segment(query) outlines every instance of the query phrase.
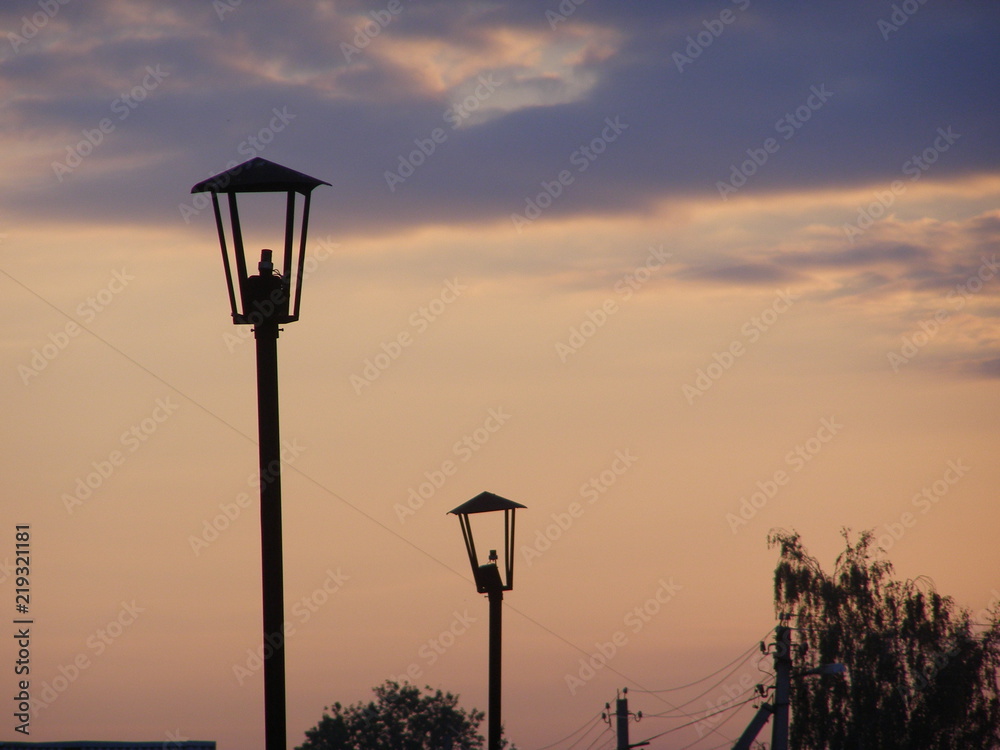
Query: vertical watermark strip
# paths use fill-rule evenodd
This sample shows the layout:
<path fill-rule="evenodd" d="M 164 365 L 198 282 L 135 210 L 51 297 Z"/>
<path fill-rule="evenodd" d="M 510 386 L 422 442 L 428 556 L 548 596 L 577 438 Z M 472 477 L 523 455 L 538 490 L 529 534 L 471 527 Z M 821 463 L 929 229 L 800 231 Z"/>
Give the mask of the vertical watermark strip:
<path fill-rule="evenodd" d="M 31 648 L 31 628 L 34 620 L 26 616 L 30 613 L 31 600 L 30 595 L 31 530 L 29 524 L 15 526 L 15 549 L 16 553 L 15 566 L 15 610 L 18 616 L 14 618 L 13 623 L 15 629 L 14 636 L 18 650 L 14 666 L 16 680 L 15 709 L 13 716 L 15 720 L 14 731 L 26 735 L 30 735 L 30 707 L 31 703 L 30 682 Z"/>

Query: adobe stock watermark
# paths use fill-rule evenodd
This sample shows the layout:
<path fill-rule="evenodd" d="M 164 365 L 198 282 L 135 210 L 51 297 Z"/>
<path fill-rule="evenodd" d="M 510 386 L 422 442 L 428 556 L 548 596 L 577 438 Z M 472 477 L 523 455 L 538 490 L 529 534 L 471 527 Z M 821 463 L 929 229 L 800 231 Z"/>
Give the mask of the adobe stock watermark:
<path fill-rule="evenodd" d="M 308 279 L 319 267 L 323 263 L 333 255 L 333 250 L 340 247 L 340 243 L 334 242 L 331 236 L 327 235 L 314 241 L 310 240 L 307 254 L 303 263 L 303 269 L 302 282 Z M 254 338 L 253 326 L 263 319 L 263 313 L 258 310 L 250 313 L 248 317 L 253 325 L 235 325 L 228 329 L 222 335 L 223 342 L 230 355 L 239 347 Z M 261 315 L 259 319 L 255 320 L 255 315 Z M 283 291 L 278 293 L 284 296 Z"/>
<path fill-rule="evenodd" d="M 394 362 L 402 356 L 405 350 L 414 345 L 418 337 L 427 331 L 431 324 L 437 321 L 447 310 L 469 288 L 456 278 L 445 280 L 441 291 L 437 296 L 415 310 L 406 318 L 409 328 L 401 330 L 395 337 L 380 344 L 380 351 L 374 355 L 365 359 L 360 374 L 354 373 L 348 377 L 356 395 L 360 395 L 366 388 L 370 388 Z"/>
<path fill-rule="evenodd" d="M 290 466 L 305 452 L 306 448 L 298 443 L 297 438 L 290 441 L 282 440 L 279 455 L 279 460 L 266 467 L 263 472 L 257 471 L 247 477 L 246 483 L 253 493 L 239 492 L 232 501 L 218 504 L 220 512 L 209 519 L 204 519 L 200 534 L 190 534 L 187 539 L 194 555 L 198 556 L 213 543 L 242 516 L 243 511 L 258 501 L 261 487 L 270 483 L 280 477 L 280 468 L 282 464 Z"/>
<path fill-rule="evenodd" d="M 740 329 L 741 338 L 735 338 L 721 351 L 713 353 L 711 362 L 703 368 L 697 368 L 693 384 L 684 383 L 681 387 L 682 392 L 689 405 L 694 405 L 695 399 L 705 395 L 708 391 L 724 374 L 732 369 L 738 360 L 746 354 L 749 347 L 756 343 L 801 296 L 790 289 L 777 290 L 774 298 L 770 305 L 742 325 Z"/>
<path fill-rule="evenodd" d="M 408 488 L 408 494 L 405 503 L 394 503 L 394 511 L 401 524 L 422 509 L 427 501 L 433 497 L 446 483 L 449 479 L 457 474 L 461 465 L 465 464 L 487 444 L 492 438 L 513 417 L 501 406 L 489 410 L 486 418 L 481 425 L 471 432 L 464 435 L 453 443 L 450 457 L 442 461 L 439 467 L 425 472 L 423 476 L 424 481 Z"/>
<path fill-rule="evenodd" d="M 991 590 L 991 599 L 987 605 L 973 615 L 973 621 L 978 624 L 983 624 L 989 622 L 1000 605 L 1000 592 L 995 588 Z"/>
<path fill-rule="evenodd" d="M 658 580 L 656 590 L 648 599 L 625 614 L 623 620 L 623 627 L 612 634 L 607 641 L 599 641 L 594 644 L 594 650 L 585 657 L 579 658 L 577 671 L 565 673 L 564 680 L 570 695 L 574 695 L 604 669 L 630 642 L 631 637 L 642 631 L 683 588 L 672 577 L 668 580 L 663 578 Z"/>
<path fill-rule="evenodd" d="M 545 13 L 545 17 L 549 24 L 551 30 L 555 31 L 560 23 L 567 21 L 586 0 L 561 0 L 555 9 L 548 8 Z"/>
<path fill-rule="evenodd" d="M 528 226 L 540 217 L 575 181 L 578 175 L 583 173 L 630 127 L 619 116 L 605 117 L 603 130 L 586 144 L 579 145 L 568 157 L 569 164 L 576 168 L 575 173 L 569 169 L 561 169 L 551 181 L 543 181 L 539 183 L 542 189 L 537 195 L 524 197 L 525 207 L 522 213 L 514 212 L 510 216 L 513 225 L 519 234 Z"/>
<path fill-rule="evenodd" d="M 156 88 L 169 76 L 169 72 L 163 70 L 161 65 L 147 66 L 145 77 L 129 91 L 119 95 L 110 105 L 110 111 L 117 118 L 105 117 L 101 118 L 94 128 L 86 128 L 81 131 L 81 139 L 75 143 L 66 146 L 66 157 L 61 161 L 53 161 L 51 165 L 55 176 L 60 183 L 77 169 L 117 128 L 121 122 L 125 121 Z"/>
<path fill-rule="evenodd" d="M 106 457 L 91 462 L 92 471 L 77 477 L 72 492 L 63 492 L 60 498 L 68 514 L 72 515 L 76 509 L 92 499 L 111 478 L 127 461 L 129 457 L 137 451 L 180 409 L 180 405 L 173 402 L 170 396 L 156 398 L 153 408 L 148 415 L 132 425 L 120 435 L 119 443 L 124 450 L 116 448 L 110 451 Z"/>
<path fill-rule="evenodd" d="M 417 138 L 413 141 L 416 148 L 406 154 L 399 154 L 395 171 L 384 170 L 384 178 L 391 193 L 395 192 L 398 186 L 414 175 L 417 169 L 424 164 L 448 140 L 449 134 L 443 127 L 434 127 L 426 138 Z M 479 75 L 477 85 L 471 94 L 446 109 L 442 116 L 445 122 L 450 124 L 452 130 L 457 129 L 482 106 L 504 82 L 495 80 L 492 73 Z"/>
<path fill-rule="evenodd" d="M 46 343 L 31 350 L 27 363 L 18 364 L 18 373 L 24 385 L 28 385 L 44 371 L 71 343 L 85 329 L 74 320 L 70 319 L 59 329 L 48 334 Z M 107 309 L 135 278 L 124 266 L 120 271 L 114 269 L 106 285 L 79 303 L 74 310 L 76 316 L 86 324 L 92 323 L 100 313 Z"/>
<path fill-rule="evenodd" d="M 941 306 L 930 316 L 918 322 L 917 329 L 903 336 L 900 349 L 887 352 L 888 362 L 894 374 L 898 374 L 903 366 L 910 362 L 937 336 L 941 329 L 951 318 L 952 314 L 964 309 L 974 295 L 981 291 L 984 286 L 995 278 L 1000 267 L 995 252 L 991 258 L 980 256 L 982 262 L 976 271 L 963 282 L 956 284 L 946 295 L 947 306 Z"/>
<path fill-rule="evenodd" d="M 737 15 L 731 8 L 724 8 L 716 18 L 703 20 L 701 25 L 705 28 L 696 34 L 687 36 L 686 40 L 687 44 L 683 53 L 676 51 L 672 53 L 671 58 L 677 67 L 679 72 L 683 72 L 686 66 L 693 64 L 701 55 L 705 49 L 712 45 L 723 33 L 727 27 L 737 19 Z M 744 11 L 750 6 L 750 0 L 730 0 L 740 12 Z"/>
<path fill-rule="evenodd" d="M 563 537 L 568 530 L 583 516 L 589 506 L 596 504 L 639 459 L 628 449 L 614 451 L 614 456 L 606 468 L 583 484 L 580 488 L 579 494 L 586 502 L 573 501 L 568 504 L 564 512 L 550 513 L 551 522 L 541 528 L 536 529 L 535 536 L 530 544 L 522 545 L 520 551 L 525 562 L 529 567 Z"/>
<path fill-rule="evenodd" d="M 875 200 L 867 205 L 859 207 L 857 219 L 852 223 L 843 225 L 844 232 L 851 244 L 874 224 L 886 215 L 888 210 L 895 204 L 897 198 L 906 192 L 907 184 L 901 180 L 895 180 L 890 183 L 888 190 L 877 191 L 873 193 Z M 903 163 L 901 170 L 904 176 L 908 176 L 910 182 L 917 182 L 962 135 L 953 131 L 951 126 L 937 129 L 937 133 L 932 143 L 919 154 L 915 154 Z"/>
<path fill-rule="evenodd" d="M 613 286 L 613 291 L 616 296 L 609 296 L 597 307 L 587 311 L 585 319 L 578 324 L 570 327 L 567 340 L 555 342 L 555 351 L 561 362 L 566 364 L 571 356 L 579 352 L 588 341 L 607 323 L 611 316 L 620 311 L 620 304 L 630 300 L 673 255 L 669 252 L 665 252 L 662 244 L 657 247 L 651 246 L 645 259 L 617 280 Z"/>
<path fill-rule="evenodd" d="M 880 547 L 887 552 L 906 535 L 907 531 L 916 525 L 920 517 L 927 514 L 940 503 L 951 490 L 956 485 L 968 474 L 972 468 L 961 459 L 948 460 L 945 470 L 940 478 L 925 486 L 911 497 L 911 505 L 917 509 L 918 515 L 910 511 L 904 511 L 897 520 L 883 525 L 885 532 L 879 535 L 876 540 Z"/>
<path fill-rule="evenodd" d="M 887 19 L 880 19 L 875 23 L 881 34 L 884 41 L 888 41 L 891 34 L 899 31 L 901 27 L 907 23 L 913 15 L 915 15 L 928 0 L 904 0 L 900 3 L 894 3 L 892 6 L 892 12 Z"/>
<path fill-rule="evenodd" d="M 237 145 L 236 152 L 242 158 L 230 160 L 220 172 L 226 172 L 240 166 L 240 164 L 253 159 L 260 155 L 274 140 L 276 135 L 284 130 L 298 115 L 290 113 L 287 105 L 280 109 L 272 107 L 270 121 L 254 133 L 248 134 L 246 138 Z M 207 192 L 194 193 L 189 203 L 178 203 L 179 214 L 186 224 L 190 224 L 191 220 L 212 205 L 211 193 Z M 238 175 L 239 171 L 234 171 L 229 177 Z M 220 184 L 220 189 L 226 188 L 226 184 Z M 216 176 L 212 172 L 209 177 Z"/>
<path fill-rule="evenodd" d="M 162 750 L 181 750 L 186 742 L 190 741 L 190 737 L 182 734 L 180 728 L 172 730 L 165 730 L 164 734 L 165 740 L 163 744 Z"/>
<path fill-rule="evenodd" d="M 780 150 L 782 143 L 791 140 L 811 118 L 815 112 L 819 111 L 832 96 L 833 92 L 827 89 L 825 84 L 810 86 L 810 92 L 803 103 L 776 121 L 774 128 L 777 134 L 782 137 L 782 142 L 773 137 L 766 138 L 759 148 L 746 148 L 747 159 L 738 164 L 731 164 L 731 172 L 728 180 L 719 180 L 715 184 L 720 196 L 724 201 L 740 189 L 767 163 L 770 158 Z"/>
<path fill-rule="evenodd" d="M 782 488 L 788 485 L 794 475 L 802 471 L 844 428 L 834 417 L 823 418 L 817 431 L 805 441 L 798 444 L 784 456 L 785 468 L 779 468 L 763 480 L 758 480 L 752 493 L 740 498 L 736 512 L 725 513 L 724 519 L 734 535 L 745 526 L 773 499 L 778 495 Z"/>
<path fill-rule="evenodd" d="M 714 731 L 725 719 L 723 712 L 736 705 L 736 703 L 747 699 L 749 695 L 755 693 L 756 683 L 755 676 L 750 673 L 744 673 L 737 679 L 726 682 L 714 698 L 706 698 L 704 712 L 707 717 L 695 723 L 695 730 L 699 738 Z"/>
<path fill-rule="evenodd" d="M 242 0 L 212 0 L 212 6 L 221 22 L 226 16 L 233 12 L 242 5 Z"/>
<path fill-rule="evenodd" d="M 345 42 L 340 42 L 340 49 L 348 66 L 354 63 L 354 58 L 362 54 L 363 50 L 389 26 L 403 12 L 403 4 L 401 0 L 390 0 L 384 8 L 368 11 L 365 22 L 354 27 L 353 44 Z"/>
<path fill-rule="evenodd" d="M 326 575 L 322 583 L 309 594 L 302 597 L 292 605 L 290 611 L 296 621 L 284 621 L 280 632 L 270 633 L 263 638 L 264 642 L 255 648 L 246 648 L 246 659 L 241 663 L 233 663 L 231 670 L 238 685 L 242 686 L 251 677 L 263 668 L 265 662 L 290 638 L 297 634 L 296 625 L 303 626 L 338 592 L 346 585 L 351 578 L 338 567 L 336 571 L 329 569 L 325 570 Z"/>
<path fill-rule="evenodd" d="M 30 700 L 30 709 L 32 718 L 37 718 L 40 713 L 55 703 L 95 662 L 103 654 L 117 641 L 124 636 L 126 632 L 146 609 L 137 605 L 135 598 L 129 602 L 122 601 L 118 613 L 104 625 L 85 638 L 86 649 L 79 652 L 67 663 L 59 665 L 56 670 L 58 674 L 49 680 L 44 681 L 39 689 L 35 692 Z"/>
<path fill-rule="evenodd" d="M 432 666 L 466 634 L 477 621 L 477 617 L 471 617 L 467 609 L 462 612 L 455 610 L 448 625 L 435 636 L 429 639 L 419 647 L 417 652 L 418 660 L 412 661 L 403 672 L 396 676 L 392 676 L 387 679 L 401 684 L 405 682 L 416 684 L 417 680 L 423 679 L 426 669 Z"/>
<path fill-rule="evenodd" d="M 38 35 L 60 11 L 62 7 L 69 4 L 72 0 L 38 0 L 37 5 L 39 9 L 30 16 L 24 15 L 21 19 L 20 33 L 8 32 L 7 38 L 11 45 L 15 54 L 19 52 L 21 47 L 26 45 Z"/>

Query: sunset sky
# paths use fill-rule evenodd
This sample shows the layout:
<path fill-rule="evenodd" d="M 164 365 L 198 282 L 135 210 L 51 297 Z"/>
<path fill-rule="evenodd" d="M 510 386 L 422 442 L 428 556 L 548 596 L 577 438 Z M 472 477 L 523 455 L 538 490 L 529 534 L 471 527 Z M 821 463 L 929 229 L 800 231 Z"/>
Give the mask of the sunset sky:
<path fill-rule="evenodd" d="M 770 529 L 795 529 L 827 567 L 843 547 L 842 529 L 874 530 L 900 578 L 925 578 L 977 614 L 1000 599 L 997 425 L 1000 414 L 1000 46 L 1000 7 L 976 0 L 836 3 L 525 1 L 14 0 L 0 5 L 0 292 L 5 466 L 1 592 L 9 618 L 0 668 L 6 702 L 0 740 L 216 740 L 220 750 L 260 750 L 263 738 L 254 340 L 247 327 L 232 326 L 212 213 L 190 186 L 257 155 L 332 183 L 315 189 L 301 319 L 280 335 L 289 747 L 298 746 L 329 704 L 369 700 L 372 687 L 394 677 L 460 694 L 462 706 L 486 709 L 487 601 L 476 593 L 453 508 L 485 490 L 519 502 L 514 589 L 504 597 L 504 724 L 520 750 L 614 747 L 600 713 L 622 687 L 643 718 L 630 737 L 664 750 L 726 748 L 752 717 L 752 704 L 705 721 L 708 710 L 749 699 L 754 683 L 770 683 L 769 660 L 754 649 L 774 626 Z M 15 525 L 30 525 L 30 737 L 15 731 Z M 246 212 L 248 250 L 280 245 L 282 197 Z"/>

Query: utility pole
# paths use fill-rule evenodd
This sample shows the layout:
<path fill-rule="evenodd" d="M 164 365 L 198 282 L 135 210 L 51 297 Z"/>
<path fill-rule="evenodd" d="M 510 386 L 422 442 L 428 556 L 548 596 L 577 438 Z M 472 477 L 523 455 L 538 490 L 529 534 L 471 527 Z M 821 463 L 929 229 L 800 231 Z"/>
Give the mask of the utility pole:
<path fill-rule="evenodd" d="M 774 656 L 774 663 L 776 678 L 773 704 L 765 702 L 760 708 L 743 733 L 733 746 L 733 750 L 749 750 L 755 739 L 773 714 L 773 718 L 771 750 L 788 750 L 789 723 L 790 682 L 792 664 L 791 655 L 791 628 L 780 624 L 776 629 L 776 638 Z M 762 641 L 761 650 L 766 652 Z"/>
<path fill-rule="evenodd" d="M 772 750 L 788 750 L 789 730 L 790 680 L 792 667 L 791 650 L 791 629 L 783 624 L 776 627 L 776 646 L 774 656 L 774 662 L 776 677 L 774 712 L 774 723 L 772 729 Z"/>
<path fill-rule="evenodd" d="M 617 741 L 616 750 L 627 750 L 648 745 L 648 742 L 643 742 L 632 745 L 629 738 L 629 721 L 630 713 L 628 708 L 627 687 L 617 694 L 615 715 L 616 721 Z M 608 712 L 601 716 L 611 726 L 611 716 Z M 636 720 L 641 720 L 643 712 L 639 711 L 635 716 Z M 605 707 L 606 711 L 610 711 L 610 704 L 606 703 Z"/>
<path fill-rule="evenodd" d="M 629 750 L 628 705 L 626 687 L 624 698 L 620 694 L 616 700 L 617 732 L 617 750 Z"/>

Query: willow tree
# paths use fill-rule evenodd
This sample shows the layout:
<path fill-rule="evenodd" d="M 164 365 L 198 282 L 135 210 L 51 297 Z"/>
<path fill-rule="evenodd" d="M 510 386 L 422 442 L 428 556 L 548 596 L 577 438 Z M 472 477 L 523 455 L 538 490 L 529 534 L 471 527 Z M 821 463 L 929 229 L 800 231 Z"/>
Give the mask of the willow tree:
<path fill-rule="evenodd" d="M 837 558 L 833 572 L 828 574 L 806 550 L 796 532 L 774 531 L 768 537 L 769 546 L 781 549 L 774 579 L 775 608 L 779 617 L 791 617 L 794 635 L 790 746 L 795 749 L 825 750 L 984 749 L 1000 747 L 1000 606 L 981 614 L 988 622 L 975 624 L 969 611 L 958 607 L 951 597 L 941 595 L 923 581 L 895 580 L 891 563 L 879 557 L 873 532 L 862 532 L 853 543 L 849 531 L 843 531 L 846 548 Z M 844 675 L 804 675 L 806 671 L 837 662 L 848 667 Z"/>

